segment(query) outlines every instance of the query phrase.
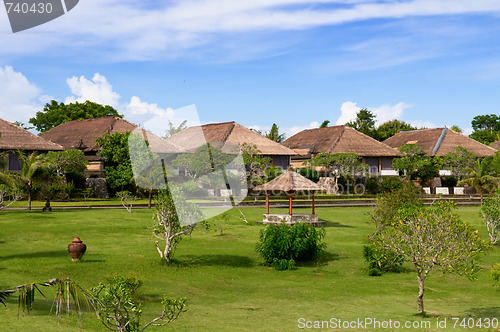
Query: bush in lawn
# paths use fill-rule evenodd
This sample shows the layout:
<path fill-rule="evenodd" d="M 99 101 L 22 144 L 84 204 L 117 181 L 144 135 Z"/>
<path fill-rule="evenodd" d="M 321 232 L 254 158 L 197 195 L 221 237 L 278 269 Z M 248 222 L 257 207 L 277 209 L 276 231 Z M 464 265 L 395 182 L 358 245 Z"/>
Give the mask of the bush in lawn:
<path fill-rule="evenodd" d="M 295 261 L 307 261 L 314 257 L 319 251 L 324 249 L 326 245 L 322 240 L 326 234 L 324 228 L 318 229 L 311 225 L 306 223 L 298 223 L 290 226 L 284 224 L 276 225 L 268 225 L 265 229 L 260 232 L 260 240 L 256 246 L 256 250 L 262 257 L 267 265 L 279 270 L 291 269 L 295 268 Z"/>
<path fill-rule="evenodd" d="M 380 276 L 384 272 L 399 272 L 400 268 L 403 263 L 403 257 L 392 252 L 382 247 L 380 243 L 376 242 L 368 245 L 363 246 L 363 256 L 365 260 L 369 265 L 368 275 L 373 276 Z"/>
<path fill-rule="evenodd" d="M 496 244 L 500 239 L 500 191 L 497 191 L 493 197 L 484 200 L 481 209 L 483 220 L 487 228 L 490 238 L 492 244 Z"/>
<path fill-rule="evenodd" d="M 379 193 L 380 189 L 380 185 L 377 177 L 370 177 L 366 182 L 365 184 L 366 192 L 370 194 L 375 194 Z"/>

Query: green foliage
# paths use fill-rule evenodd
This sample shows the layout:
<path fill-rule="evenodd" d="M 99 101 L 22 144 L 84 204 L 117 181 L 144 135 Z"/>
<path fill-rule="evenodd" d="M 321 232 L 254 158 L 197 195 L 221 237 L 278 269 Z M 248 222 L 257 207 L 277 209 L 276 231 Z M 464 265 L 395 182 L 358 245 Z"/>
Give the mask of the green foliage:
<path fill-rule="evenodd" d="M 500 285 L 500 263 L 497 263 L 491 268 L 490 273 L 490 280 L 491 280 L 496 284 Z"/>
<path fill-rule="evenodd" d="M 224 170 L 225 166 L 231 162 L 235 157 L 235 155 L 225 153 L 219 148 L 215 147 L 208 143 L 199 147 L 192 153 L 180 154 L 172 161 L 171 166 L 185 169 L 190 177 L 194 179 L 218 170 Z"/>
<path fill-rule="evenodd" d="M 357 112 L 356 119 L 345 124 L 355 129 L 360 132 L 365 134 L 371 137 L 374 137 L 376 132 L 375 127 L 375 120 L 376 116 L 372 112 L 365 108 Z"/>
<path fill-rule="evenodd" d="M 329 120 L 325 120 L 320 124 L 319 128 L 324 128 L 328 127 L 328 126 L 330 122 Z"/>
<path fill-rule="evenodd" d="M 500 191 L 498 191 L 490 198 L 485 199 L 481 207 L 481 211 L 483 219 L 489 234 L 490 238 L 492 244 L 496 244 L 500 239 Z"/>
<path fill-rule="evenodd" d="M 494 142 L 500 138 L 500 116 L 495 114 L 491 114 L 487 115 L 479 115 L 474 117 L 472 121 L 472 126 L 474 131 L 469 137 L 474 139 L 484 144 L 488 145 Z"/>
<path fill-rule="evenodd" d="M 101 149 L 98 153 L 105 159 L 105 173 L 107 185 L 114 191 L 118 189 L 123 190 L 125 187 L 133 184 L 133 173 L 129 154 L 128 139 L 131 132 L 123 133 L 118 132 L 111 134 L 104 134 L 102 137 L 96 138 L 97 146 Z"/>
<path fill-rule="evenodd" d="M 319 251 L 324 249 L 327 245 L 321 240 L 325 237 L 325 232 L 324 228 L 318 229 L 311 225 L 306 223 L 297 223 L 291 226 L 285 224 L 275 225 L 267 225 L 265 229 L 260 232 L 260 239 L 256 246 L 256 250 L 265 261 L 267 265 L 272 266 L 277 269 L 287 269 L 294 268 L 296 261 L 307 261 L 314 257 Z"/>
<path fill-rule="evenodd" d="M 181 239 L 182 235 L 189 235 L 198 225 L 208 227 L 207 223 L 203 221 L 201 212 L 195 204 L 183 200 L 181 195 L 177 195 L 175 205 L 171 192 L 168 190 L 160 190 L 155 197 L 156 202 L 154 218 L 155 222 L 153 228 L 153 235 L 159 240 L 165 243 L 164 250 L 160 249 L 159 241 L 155 241 L 156 248 L 161 258 L 167 261 L 171 260 L 175 248 Z"/>
<path fill-rule="evenodd" d="M 386 176 L 388 177 L 383 177 L 380 184 L 381 188 L 382 191 L 386 193 L 401 189 L 403 188 L 403 182 L 402 182 L 400 177 L 398 176 Z"/>
<path fill-rule="evenodd" d="M 379 181 L 377 177 L 372 177 L 368 178 L 365 184 L 366 192 L 370 194 L 376 194 L 380 192 L 381 187 Z"/>
<path fill-rule="evenodd" d="M 319 172 L 315 170 L 312 168 L 306 167 L 308 168 L 302 168 L 298 169 L 298 170 L 301 175 L 314 182 L 318 182 L 319 180 Z M 297 169 L 294 169 L 294 171 L 297 171 Z"/>
<path fill-rule="evenodd" d="M 423 206 L 423 202 L 419 195 L 419 193 L 416 188 L 412 183 L 407 183 L 399 189 L 389 192 L 383 193 L 378 195 L 375 210 L 370 213 L 370 217 L 375 226 L 375 231 L 373 236 L 385 228 L 394 224 L 399 220 L 401 211 L 415 208 L 419 208 Z"/>
<path fill-rule="evenodd" d="M 462 186 L 466 184 L 475 188 L 481 195 L 481 201 L 484 194 L 493 192 L 498 186 L 500 179 L 496 176 L 494 168 L 495 166 L 495 159 L 491 157 L 487 157 L 482 159 L 477 159 L 474 167 L 467 169 L 467 171 L 469 178 L 464 179 L 459 182 L 458 185 Z"/>
<path fill-rule="evenodd" d="M 403 257 L 394 253 L 395 252 L 385 249 L 380 243 L 376 242 L 371 244 L 363 246 L 363 256 L 365 260 L 369 266 L 369 275 L 374 276 L 372 275 L 378 276 L 382 274 L 382 272 L 399 272 L 400 268 L 403 263 Z M 376 269 L 378 273 L 373 274 Z"/>
<path fill-rule="evenodd" d="M 241 143 L 240 147 L 247 174 L 247 183 L 252 186 L 256 186 L 264 182 L 263 175 L 266 169 L 272 165 L 272 162 L 270 158 L 266 156 L 262 156 L 260 151 L 255 144 L 251 144 L 246 142 L 242 144 Z"/>
<path fill-rule="evenodd" d="M 376 132 L 376 140 L 383 141 L 393 136 L 402 131 L 416 130 L 417 128 L 403 121 L 395 119 L 394 120 L 388 121 L 384 123 L 377 127 Z"/>
<path fill-rule="evenodd" d="M 280 143 L 284 141 L 285 137 L 285 133 L 279 133 L 279 128 L 274 122 L 273 124 L 270 131 L 265 133 L 265 135 L 264 136 L 278 143 Z"/>
<path fill-rule="evenodd" d="M 29 123 L 33 124 L 38 131 L 44 132 L 65 122 L 69 121 L 80 120 L 109 116 L 115 116 L 122 117 L 112 106 L 104 106 L 93 102 L 87 101 L 83 103 L 75 102 L 66 105 L 62 102 L 58 104 L 55 100 L 51 100 L 51 104 L 47 103 L 42 111 L 36 113 L 35 117 L 29 119 Z"/>
<path fill-rule="evenodd" d="M 427 167 L 432 167 L 432 161 L 430 157 L 426 156 L 426 152 L 423 148 L 416 144 L 405 144 L 399 148 L 400 158 L 395 158 L 392 163 L 393 166 L 400 174 L 404 174 L 408 179 L 414 179 L 418 176 L 419 170 L 423 169 Z"/>
<path fill-rule="evenodd" d="M 85 160 L 83 151 L 77 150 L 65 150 L 63 151 L 49 151 L 46 155 L 46 161 L 52 165 L 56 170 L 57 175 L 61 176 L 70 173 L 77 173 L 82 174 L 86 170 L 86 166 L 89 162 Z"/>
<path fill-rule="evenodd" d="M 183 183 L 182 182 L 181 188 L 182 192 L 188 197 L 205 197 L 208 195 L 207 190 L 202 189 L 196 182 L 192 181 L 188 181 Z"/>
<path fill-rule="evenodd" d="M 169 127 L 170 128 L 166 129 L 165 138 L 168 138 L 180 132 L 185 129 L 186 129 L 186 126 L 187 120 L 182 121 L 178 126 L 174 126 L 172 122 L 169 119 L 168 123 Z"/>
<path fill-rule="evenodd" d="M 100 283 L 95 287 L 90 290 L 101 304 L 97 306 L 97 311 L 102 324 L 109 329 L 117 328 L 121 331 L 139 331 L 140 317 L 142 313 L 141 305 L 136 303 L 133 295 L 142 284 L 143 280 L 134 275 L 129 277 L 123 277 L 115 272 L 114 276 L 106 278 L 106 283 Z"/>
<path fill-rule="evenodd" d="M 445 273 L 455 273 L 459 275 L 464 275 L 471 279 L 475 277 L 480 268 L 476 265 L 478 258 L 487 251 L 488 245 L 481 238 L 477 230 L 471 229 L 469 225 L 461 220 L 453 211 L 454 203 L 447 201 L 439 201 L 429 208 L 419 207 L 412 207 L 395 211 L 395 222 L 381 231 L 375 239 L 380 245 L 396 254 L 404 257 L 404 261 L 411 263 L 417 273 L 419 284 L 419 294 L 417 298 L 420 313 L 424 313 L 423 297 L 424 293 L 424 283 L 427 276 L 432 270 L 439 270 Z"/>
<path fill-rule="evenodd" d="M 477 159 L 479 156 L 473 153 L 468 151 L 465 147 L 458 146 L 452 151 L 451 151 L 444 156 L 444 168 L 452 171 L 452 173 L 455 177 L 460 178 L 467 174 L 467 170 L 474 167 Z"/>

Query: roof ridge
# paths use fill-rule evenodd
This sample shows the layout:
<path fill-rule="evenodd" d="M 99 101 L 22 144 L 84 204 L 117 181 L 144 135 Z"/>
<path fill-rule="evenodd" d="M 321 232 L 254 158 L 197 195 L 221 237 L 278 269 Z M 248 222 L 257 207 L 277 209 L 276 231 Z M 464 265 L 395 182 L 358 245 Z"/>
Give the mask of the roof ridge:
<path fill-rule="evenodd" d="M 435 154 L 439 151 L 440 148 L 447 133 L 448 129 L 445 127 L 442 131 L 433 149 L 432 148 L 432 153 Z"/>
<path fill-rule="evenodd" d="M 347 126 L 345 125 L 341 125 L 342 129 L 340 134 L 338 136 L 335 141 L 330 148 L 328 153 L 331 153 L 337 145 L 341 139 L 345 132 Z"/>

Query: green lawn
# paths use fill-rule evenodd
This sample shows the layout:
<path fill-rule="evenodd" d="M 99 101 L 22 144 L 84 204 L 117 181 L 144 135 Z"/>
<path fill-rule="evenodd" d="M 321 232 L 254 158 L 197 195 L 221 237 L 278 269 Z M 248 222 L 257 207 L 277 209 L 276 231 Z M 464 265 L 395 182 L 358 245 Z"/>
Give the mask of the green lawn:
<path fill-rule="evenodd" d="M 136 209 L 130 214 L 123 209 L 90 209 L 58 210 L 48 214 L 40 211 L 0 211 L 0 290 L 31 281 L 42 281 L 55 277 L 70 277 L 85 287 L 91 287 L 116 272 L 125 275 L 134 272 L 146 280 L 139 291 L 143 303 L 143 323 L 160 311 L 159 301 L 162 295 L 188 298 L 188 311 L 166 328 L 151 328 L 147 330 L 204 331 L 279 331 L 298 330 L 299 321 L 324 321 L 336 318 L 345 321 L 370 318 L 380 321 L 410 321 L 419 324 L 423 321 L 431 321 L 431 330 L 436 331 L 436 320 L 447 318 L 447 330 L 454 330 L 452 318 L 500 318 L 500 287 L 494 287 L 488 279 L 489 268 L 500 259 L 500 251 L 497 246 L 482 261 L 483 269 L 475 282 L 462 277 L 431 272 L 426 282 L 425 306 L 431 317 L 423 319 L 414 315 L 417 311 L 416 298 L 418 287 L 415 273 L 407 265 L 406 272 L 375 277 L 368 277 L 362 255 L 362 246 L 372 227 L 366 214 L 372 208 L 317 208 L 320 218 L 328 221 L 326 240 L 328 247 L 316 260 L 293 271 L 276 271 L 264 266 L 254 250 L 262 226 L 254 222 L 262 217 L 263 208 L 243 208 L 250 224 L 233 217 L 221 237 L 215 227 L 203 233 L 195 231 L 191 237 L 182 240 L 175 253 L 175 262 L 169 265 L 160 262 L 151 234 L 152 210 Z M 74 318 L 63 318 L 59 325 L 55 316 L 49 316 L 53 291 L 46 289 L 49 302 L 39 297 L 30 316 L 17 319 L 17 297 L 10 297 L 7 307 L 0 307 L 0 331 L 66 331 L 79 326 Z M 66 248 L 77 234 L 88 246 L 87 252 L 80 263 L 72 263 Z M 462 207 L 458 211 L 462 218 L 476 227 L 484 238 L 488 236 L 479 216 L 479 207 Z M 89 312 L 84 316 L 81 331 L 107 331 Z M 308 213 L 309 209 L 293 209 L 298 213 Z M 369 326 L 358 330 L 376 330 Z"/>

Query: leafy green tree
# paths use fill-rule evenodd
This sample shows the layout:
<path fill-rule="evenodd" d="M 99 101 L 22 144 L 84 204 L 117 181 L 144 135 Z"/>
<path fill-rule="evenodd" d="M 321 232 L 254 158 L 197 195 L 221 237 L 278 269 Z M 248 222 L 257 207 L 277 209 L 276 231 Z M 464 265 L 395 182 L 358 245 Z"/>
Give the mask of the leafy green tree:
<path fill-rule="evenodd" d="M 432 161 L 430 157 L 426 156 L 426 152 L 423 148 L 416 144 L 405 144 L 399 148 L 400 158 L 395 158 L 392 163 L 393 166 L 399 173 L 404 175 L 407 179 L 412 180 L 416 178 L 420 169 L 432 166 Z"/>
<path fill-rule="evenodd" d="M 488 245 L 479 235 L 477 230 L 472 230 L 468 224 L 462 221 L 453 211 L 453 202 L 440 201 L 429 208 L 414 208 L 397 211 L 398 221 L 383 230 L 376 239 L 382 243 L 384 247 L 403 257 L 405 261 L 412 264 L 417 274 L 419 290 L 417 298 L 418 310 L 420 314 L 424 314 L 424 304 L 423 300 L 425 288 L 425 281 L 431 270 L 439 270 L 445 273 L 455 273 L 461 275 L 465 275 L 470 278 L 474 278 L 479 269 L 476 265 L 477 258 L 488 250 Z"/>
<path fill-rule="evenodd" d="M 46 156 L 38 154 L 37 151 L 26 155 L 23 151 L 18 151 L 19 158 L 22 164 L 21 172 L 19 173 L 18 182 L 19 180 L 26 186 L 27 194 L 27 199 L 28 203 L 27 210 L 31 210 L 31 204 L 33 192 L 33 186 L 35 181 L 37 177 L 41 177 L 42 173 L 48 169 L 52 165 L 46 160 Z"/>
<path fill-rule="evenodd" d="M 88 119 L 109 116 L 114 116 L 123 117 L 112 107 L 107 105 L 105 106 L 89 101 L 82 103 L 76 102 L 65 105 L 64 103 L 58 103 L 54 99 L 51 102 L 46 104 L 43 110 L 36 113 L 34 118 L 30 118 L 29 123 L 33 124 L 36 129 L 41 132 L 44 132 L 65 122 L 70 121 Z"/>
<path fill-rule="evenodd" d="M 500 191 L 496 190 L 498 191 L 492 197 L 485 199 L 481 207 L 481 211 L 483 219 L 488 231 L 491 240 L 491 244 L 496 244 L 500 239 Z"/>
<path fill-rule="evenodd" d="M 82 174 L 87 168 L 86 166 L 88 163 L 85 158 L 83 152 L 79 150 L 65 150 L 63 151 L 49 151 L 46 155 L 45 159 L 49 163 L 55 168 L 57 175 L 62 176 L 68 173 L 77 173 Z"/>
<path fill-rule="evenodd" d="M 465 147 L 458 146 L 452 151 L 451 151 L 444 156 L 444 165 L 445 169 L 451 170 L 453 175 L 458 179 L 461 179 L 467 172 L 467 170 L 475 166 L 476 160 L 479 156 L 473 153 L 468 151 Z"/>
<path fill-rule="evenodd" d="M 240 144 L 241 151 L 247 174 L 247 183 L 257 186 L 263 182 L 262 176 L 267 168 L 271 166 L 272 162 L 269 157 L 262 156 L 260 151 L 255 144 L 245 143 Z"/>
<path fill-rule="evenodd" d="M 337 153 L 335 154 L 321 153 L 313 158 L 303 163 L 315 167 L 322 167 L 326 176 L 332 175 L 335 179 L 334 188 L 334 192 L 338 192 L 338 180 L 342 177 L 350 175 L 352 176 L 361 173 L 365 174 L 369 166 L 362 163 L 360 157 L 353 153 Z"/>
<path fill-rule="evenodd" d="M 24 123 L 19 121 L 16 121 L 12 123 L 19 127 L 26 130 L 34 129 L 34 127 L 32 126 L 28 126 Z"/>
<path fill-rule="evenodd" d="M 357 114 L 356 119 L 345 124 L 355 129 L 360 132 L 365 134 L 371 137 L 374 137 L 376 132 L 375 127 L 375 120 L 376 116 L 372 112 L 365 108 L 360 110 Z"/>
<path fill-rule="evenodd" d="M 285 137 L 285 133 L 279 133 L 279 128 L 274 122 L 273 124 L 270 131 L 265 134 L 264 136 L 278 143 L 280 143 L 284 141 Z"/>
<path fill-rule="evenodd" d="M 96 138 L 97 145 L 100 149 L 99 154 L 104 158 L 106 182 L 110 188 L 114 191 L 118 189 L 123 190 L 126 186 L 133 185 L 133 173 L 129 153 L 128 140 L 130 132 L 123 133 L 118 132 L 111 134 L 104 134 L 102 137 Z"/>
<path fill-rule="evenodd" d="M 328 127 L 328 126 L 330 122 L 329 120 L 327 120 L 323 121 L 320 125 L 319 128 L 324 128 Z"/>
<path fill-rule="evenodd" d="M 468 169 L 467 172 L 469 177 L 460 181 L 458 185 L 462 186 L 466 184 L 475 188 L 475 190 L 479 192 L 481 196 L 481 204 L 483 201 L 483 194 L 493 192 L 498 185 L 500 179 L 494 176 L 492 167 L 494 159 L 491 157 L 487 157 L 482 159 L 477 159 L 474 167 Z"/>
<path fill-rule="evenodd" d="M 463 131 L 460 127 L 456 125 L 453 125 L 449 128 L 452 130 L 458 133 L 462 134 L 463 132 Z"/>
<path fill-rule="evenodd" d="M 378 141 L 383 141 L 393 136 L 402 131 L 407 131 L 416 130 L 417 128 L 403 121 L 395 119 L 385 122 L 377 127 L 375 137 Z"/>
<path fill-rule="evenodd" d="M 202 216 L 200 211 L 195 204 L 183 200 L 180 195 L 177 195 L 175 205 L 171 192 L 167 189 L 165 190 L 160 190 L 156 196 L 155 215 L 155 223 L 153 229 L 153 236 L 159 240 L 155 242 L 156 248 L 162 260 L 169 262 L 172 258 L 174 249 L 181 239 L 183 235 L 189 235 L 197 227 L 202 225 L 207 226 L 202 220 Z M 181 215 L 189 220 L 180 221 L 179 215 Z M 163 250 L 160 247 L 159 241 L 164 242 Z"/>
<path fill-rule="evenodd" d="M 208 143 L 199 147 L 192 153 L 181 154 L 174 159 L 171 164 L 171 166 L 185 169 L 190 177 L 194 179 L 218 170 L 224 170 L 224 167 L 232 161 L 235 157 L 235 155 L 225 153 L 219 148 L 215 147 Z"/>
<path fill-rule="evenodd" d="M 473 118 L 472 123 L 471 122 L 474 131 L 469 137 L 474 139 L 484 144 L 488 145 L 499 139 L 500 139 L 500 116 L 495 114 L 491 114 L 487 115 L 479 115 Z"/>

